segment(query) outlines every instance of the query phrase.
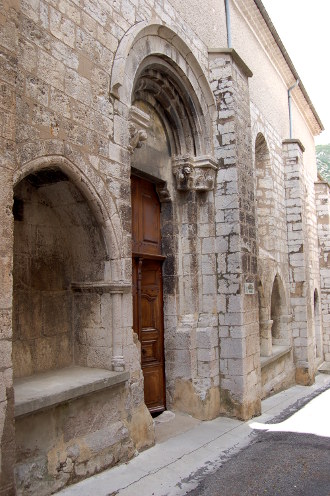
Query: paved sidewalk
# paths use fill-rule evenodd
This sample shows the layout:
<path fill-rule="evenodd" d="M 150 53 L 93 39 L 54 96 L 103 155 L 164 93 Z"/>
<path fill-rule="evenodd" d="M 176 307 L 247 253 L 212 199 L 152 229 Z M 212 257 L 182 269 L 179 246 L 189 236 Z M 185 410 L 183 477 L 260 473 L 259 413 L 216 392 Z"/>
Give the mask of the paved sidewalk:
<path fill-rule="evenodd" d="M 199 481 L 218 468 L 230 457 L 249 443 L 254 437 L 256 432 L 251 425 L 268 423 L 297 410 L 302 402 L 312 398 L 318 390 L 330 388 L 330 375 L 318 374 L 314 385 L 308 387 L 296 386 L 268 398 L 262 402 L 262 415 L 246 422 L 222 417 L 206 422 L 199 422 L 188 416 L 184 422 L 187 430 L 178 434 L 173 426 L 176 420 L 170 420 L 167 428 L 165 424 L 156 424 L 156 436 L 159 428 L 161 432 L 155 446 L 137 456 L 126 464 L 112 468 L 61 491 L 55 494 L 63 496 L 135 496 L 142 494 L 146 496 L 180 496 L 195 488 Z M 166 439 L 165 431 L 169 432 L 170 437 Z M 182 415 L 178 422 L 182 424 Z"/>

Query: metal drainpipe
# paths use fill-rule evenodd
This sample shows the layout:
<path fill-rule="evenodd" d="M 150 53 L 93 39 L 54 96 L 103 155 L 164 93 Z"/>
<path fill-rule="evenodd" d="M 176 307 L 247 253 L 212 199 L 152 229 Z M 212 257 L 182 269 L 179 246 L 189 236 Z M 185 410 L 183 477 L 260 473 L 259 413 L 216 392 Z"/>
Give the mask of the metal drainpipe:
<path fill-rule="evenodd" d="M 299 80 L 298 78 L 294 85 L 291 86 L 288 90 L 288 98 L 289 116 L 289 125 L 290 139 L 292 139 L 292 119 L 291 100 L 291 91 L 296 87 L 299 85 Z"/>
<path fill-rule="evenodd" d="M 230 13 L 229 0 L 225 0 L 226 21 L 227 35 L 227 42 L 228 48 L 232 48 L 231 37 L 231 26 Z"/>

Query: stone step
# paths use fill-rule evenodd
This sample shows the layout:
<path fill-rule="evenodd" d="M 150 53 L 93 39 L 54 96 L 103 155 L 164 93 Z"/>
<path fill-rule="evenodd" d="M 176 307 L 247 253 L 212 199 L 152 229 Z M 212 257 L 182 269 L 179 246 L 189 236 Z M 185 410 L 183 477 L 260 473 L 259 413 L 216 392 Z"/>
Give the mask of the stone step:
<path fill-rule="evenodd" d="M 330 362 L 323 362 L 318 369 L 319 372 L 323 373 L 328 374 L 330 375 Z"/>

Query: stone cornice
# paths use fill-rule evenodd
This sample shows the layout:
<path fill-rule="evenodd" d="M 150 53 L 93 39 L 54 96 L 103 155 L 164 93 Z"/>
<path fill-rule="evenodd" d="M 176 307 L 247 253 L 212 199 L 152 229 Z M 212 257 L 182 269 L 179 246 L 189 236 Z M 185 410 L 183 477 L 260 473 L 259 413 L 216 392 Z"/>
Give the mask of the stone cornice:
<path fill-rule="evenodd" d="M 235 49 L 231 48 L 215 48 L 213 49 L 209 49 L 208 52 L 210 55 L 223 54 L 229 54 L 238 67 L 242 70 L 247 77 L 252 77 L 253 75 L 252 71 L 248 67 L 243 60 L 236 51 Z"/>
<path fill-rule="evenodd" d="M 132 284 L 120 281 L 116 282 L 96 281 L 87 282 L 71 282 L 71 288 L 74 292 L 83 293 L 111 293 L 109 294 L 115 293 L 122 294 L 131 292 L 131 285 Z"/>
<path fill-rule="evenodd" d="M 330 185 L 328 181 L 322 177 L 320 173 L 318 172 L 317 176 L 318 180 L 314 182 L 314 185 L 321 185 L 319 184 L 323 185 L 328 186 L 326 187 L 330 188 Z"/>
<path fill-rule="evenodd" d="M 299 139 L 287 139 L 282 141 L 283 144 L 297 144 L 302 152 L 305 152 L 305 148 Z"/>

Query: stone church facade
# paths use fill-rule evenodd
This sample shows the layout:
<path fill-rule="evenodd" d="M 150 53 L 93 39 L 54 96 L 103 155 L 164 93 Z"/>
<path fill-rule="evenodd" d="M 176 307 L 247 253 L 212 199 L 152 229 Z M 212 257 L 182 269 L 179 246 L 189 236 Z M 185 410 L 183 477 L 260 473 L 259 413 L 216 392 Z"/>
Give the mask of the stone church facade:
<path fill-rule="evenodd" d="M 318 116 L 270 20 L 260 0 L 187 0 L 2 0 L 0 18 L 1 112 L 0 275 L 0 437 L 1 495 L 48 495 L 74 482 L 125 461 L 155 443 L 152 415 L 171 408 L 205 420 L 224 415 L 247 419 L 261 412 L 261 399 L 294 383 L 312 384 L 319 364 L 330 360 L 329 283 L 329 185 L 316 175 L 314 138 L 323 128 Z M 288 89 L 291 103 L 291 137 L 288 108 Z"/>

